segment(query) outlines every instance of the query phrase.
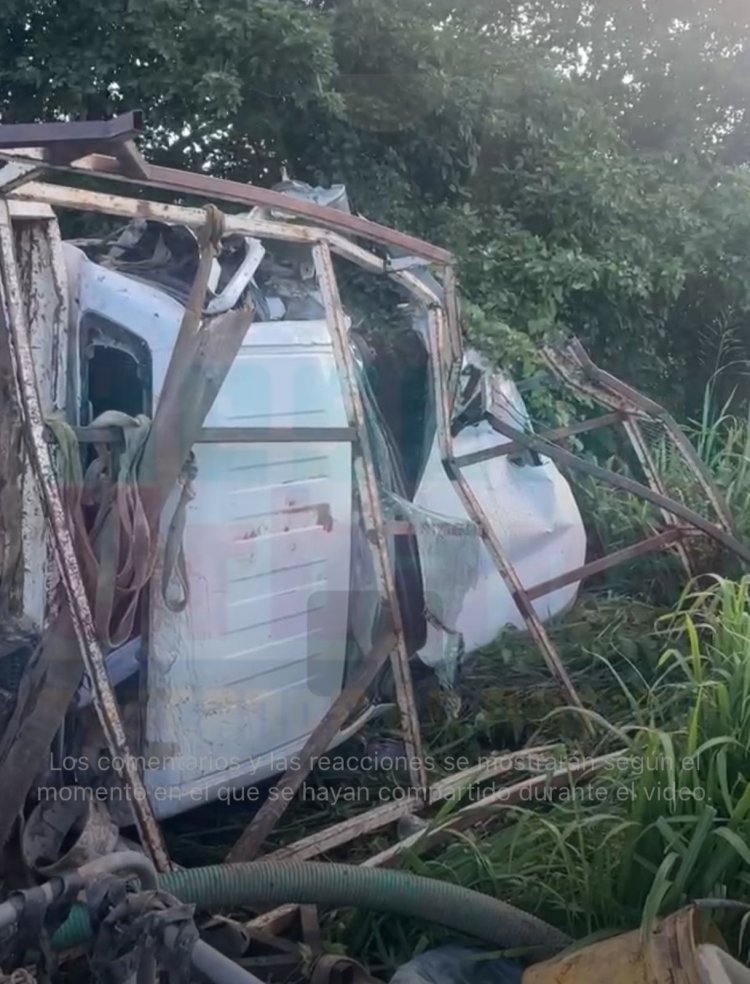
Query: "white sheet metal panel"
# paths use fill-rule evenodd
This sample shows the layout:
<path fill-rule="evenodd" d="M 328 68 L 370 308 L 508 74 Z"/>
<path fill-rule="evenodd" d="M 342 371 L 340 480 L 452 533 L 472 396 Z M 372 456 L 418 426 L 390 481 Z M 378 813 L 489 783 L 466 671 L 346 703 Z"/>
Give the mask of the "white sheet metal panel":
<path fill-rule="evenodd" d="M 184 541 L 190 588 L 190 605 L 181 615 L 168 611 L 161 597 L 159 571 L 154 583 L 148 666 L 149 691 L 146 712 L 146 782 L 157 816 L 168 816 L 212 798 L 226 790 L 266 778 L 289 763 L 340 692 L 345 657 L 351 533 L 351 445 L 341 443 L 197 444 L 196 496 L 189 507 Z M 347 422 L 328 329 L 323 321 L 258 323 L 252 326 L 205 424 L 212 427 L 345 427 Z M 183 308 L 161 292 L 93 266 L 83 306 L 138 332 L 152 351 L 154 395 L 158 399 Z M 163 514 L 162 533 L 168 528 L 177 492 Z"/>
<path fill-rule="evenodd" d="M 582 519 L 569 484 L 551 460 L 541 457 L 539 464 L 516 464 L 507 457 L 499 457 L 461 469 L 526 589 L 576 568 L 585 562 L 586 540 Z M 507 625 L 524 628 L 523 620 L 483 541 L 480 545 L 480 561 L 475 583 L 468 587 L 456 624 L 448 627 L 462 635 L 466 653 L 491 643 Z M 414 501 L 417 505 L 448 518 L 467 520 L 467 513 L 442 464 L 439 448 L 435 442 Z M 484 421 L 461 431 L 452 441 L 456 457 L 506 444 L 508 440 Z M 543 622 L 566 610 L 577 597 L 578 584 L 572 583 L 532 602 Z M 498 374 L 492 381 L 492 388 L 506 393 L 513 403 L 494 407 L 496 413 L 521 427 L 527 412 L 513 384 Z M 428 639 L 419 656 L 429 665 L 438 666 L 444 657 L 445 647 L 442 630 L 428 623 Z"/>

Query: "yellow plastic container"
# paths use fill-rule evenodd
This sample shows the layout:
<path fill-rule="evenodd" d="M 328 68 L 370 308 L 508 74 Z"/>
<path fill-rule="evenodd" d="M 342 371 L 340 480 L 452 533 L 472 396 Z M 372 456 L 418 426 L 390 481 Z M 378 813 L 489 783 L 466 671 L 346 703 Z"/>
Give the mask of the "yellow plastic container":
<path fill-rule="evenodd" d="M 611 938 L 576 951 L 530 967 L 523 975 L 523 984 L 679 984 L 701 984 L 702 980 L 698 965 L 698 945 L 709 942 L 725 949 L 724 942 L 717 930 L 707 918 L 691 906 L 664 919 L 644 938 L 639 931 Z"/>

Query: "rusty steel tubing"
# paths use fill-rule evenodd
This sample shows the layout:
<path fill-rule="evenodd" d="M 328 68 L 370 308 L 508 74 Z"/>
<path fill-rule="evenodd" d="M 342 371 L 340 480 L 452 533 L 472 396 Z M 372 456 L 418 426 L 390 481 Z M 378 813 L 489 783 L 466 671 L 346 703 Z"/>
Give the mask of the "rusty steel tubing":
<path fill-rule="evenodd" d="M 94 703 L 108 742 L 123 762 L 123 772 L 133 793 L 133 808 L 139 830 L 155 864 L 162 870 L 169 870 L 169 860 L 158 825 L 151 810 L 135 757 L 130 752 L 114 694 L 104 663 L 104 656 L 98 641 L 93 619 L 65 512 L 46 435 L 46 427 L 41 410 L 32 353 L 16 263 L 11 219 L 7 201 L 0 199 L 0 271 L 3 293 L 2 315 L 7 330 L 15 372 L 19 403 L 23 410 L 22 421 L 25 442 L 51 529 L 53 548 L 73 626 L 85 668 L 91 680 Z"/>
<path fill-rule="evenodd" d="M 356 378 L 355 365 L 349 342 L 348 328 L 339 294 L 328 244 L 320 243 L 313 248 L 314 262 L 333 343 L 336 361 L 340 374 L 348 421 L 357 430 L 358 440 L 354 450 L 354 469 L 364 523 L 371 545 L 380 594 L 389 611 L 397 642 L 391 660 L 407 755 L 409 759 L 411 782 L 417 790 L 426 788 L 426 776 L 423 759 L 418 717 L 413 691 L 402 618 L 391 565 L 381 503 L 364 409 Z"/>
<path fill-rule="evenodd" d="M 533 638 L 539 647 L 550 670 L 560 687 L 566 699 L 572 706 L 582 709 L 583 704 L 565 668 L 514 567 L 508 558 L 479 501 L 455 461 L 450 433 L 450 407 L 442 366 L 444 361 L 441 356 L 445 342 L 444 313 L 434 306 L 429 313 L 429 335 L 434 388 L 437 407 L 437 429 L 443 466 L 469 515 L 480 531 L 482 539 L 507 587 Z"/>
<path fill-rule="evenodd" d="M 493 417 L 493 426 L 503 434 L 565 466 L 582 472 L 647 501 L 689 524 L 736 554 L 746 562 L 750 564 L 750 548 L 718 526 L 688 507 L 656 492 L 648 486 L 582 459 L 575 455 L 537 436 L 520 431 Z"/>
<path fill-rule="evenodd" d="M 584 580 L 620 564 L 654 552 L 662 551 L 672 546 L 679 547 L 681 538 L 687 534 L 685 530 L 672 528 L 612 553 L 553 578 L 535 585 L 528 589 L 528 596 L 532 599 L 540 597 L 569 584 Z"/>
<path fill-rule="evenodd" d="M 596 365 L 578 339 L 571 339 L 565 345 L 557 347 L 545 346 L 542 350 L 543 357 L 556 376 L 574 390 L 608 408 L 624 412 L 631 421 L 650 421 L 660 424 L 701 486 L 726 532 L 737 538 L 737 531 L 729 509 L 709 470 L 672 416 L 666 409 L 631 386 Z"/>
<path fill-rule="evenodd" d="M 306 742 L 298 757 L 298 764 L 288 767 L 281 779 L 275 785 L 275 794 L 266 800 L 226 856 L 227 864 L 254 860 L 268 836 L 281 818 L 321 755 L 329 748 L 334 738 L 373 682 L 395 646 L 395 634 L 387 629 L 366 657 L 356 676 L 340 693 Z"/>
<path fill-rule="evenodd" d="M 417 256 L 439 265 L 453 264 L 454 258 L 450 252 L 413 236 L 339 210 L 299 200 L 280 192 L 241 182 L 151 164 L 139 159 L 136 167 L 132 149 L 124 163 L 119 157 L 92 153 L 71 161 L 58 162 L 35 159 L 45 170 L 94 175 L 103 179 L 198 196 L 212 200 L 270 209 L 317 224 L 342 234 L 355 236 Z M 47 131 L 49 138 L 45 138 L 43 127 L 67 128 L 76 124 L 22 124 L 26 131 L 31 127 L 37 128 L 32 136 L 25 132 L 20 133 L 36 148 L 52 147 L 63 139 L 64 130 Z M 9 138 L 16 137 L 16 132 L 3 139 L 4 126 L 0 126 L 0 158 L 23 163 L 33 158 L 33 153 L 23 154 L 23 148 L 10 147 Z M 102 139 L 111 141 L 116 152 L 119 144 L 135 135 L 132 127 L 125 126 L 102 138 L 88 138 L 88 144 L 100 144 Z M 86 124 L 95 135 L 100 132 L 101 122 L 91 121 Z M 80 153 L 85 154 L 85 141 Z"/>

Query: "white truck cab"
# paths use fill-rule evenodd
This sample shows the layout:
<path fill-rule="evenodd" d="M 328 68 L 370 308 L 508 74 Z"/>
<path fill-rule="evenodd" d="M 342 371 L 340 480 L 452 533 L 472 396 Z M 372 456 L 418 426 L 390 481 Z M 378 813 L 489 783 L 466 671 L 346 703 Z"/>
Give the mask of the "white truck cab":
<path fill-rule="evenodd" d="M 355 496 L 344 396 L 308 246 L 278 244 L 270 253 L 258 240 L 237 238 L 217 262 L 206 314 L 252 304 L 257 314 L 204 424 L 204 438 L 193 448 L 195 471 L 183 535 L 187 588 L 184 606 L 170 604 L 160 576 L 154 578 L 137 633 L 107 656 L 108 672 L 135 711 L 134 742 L 156 818 L 168 817 L 220 796 L 222 790 L 248 788 L 287 768 L 330 707 L 356 662 L 370 647 L 379 594 Z M 516 606 L 445 472 L 435 431 L 427 350 L 417 316 L 408 333 L 412 375 L 405 383 L 376 333 L 350 329 L 363 397 L 370 419 L 377 473 L 385 506 L 411 523 L 412 534 L 392 537 L 390 554 L 405 621 L 410 653 L 449 680 L 459 656 L 491 642 L 507 624 L 523 625 Z M 64 416 L 72 425 L 88 426 L 109 410 L 153 417 L 185 309 L 184 305 L 197 254 L 191 232 L 139 220 L 115 240 L 64 243 L 63 255 L 68 281 L 69 330 Z M 583 564 L 586 536 L 569 485 L 551 461 L 532 455 L 499 457 L 470 466 L 464 473 L 527 588 Z M 488 408 L 516 425 L 530 426 L 523 402 L 513 383 L 467 352 L 462 408 Z M 504 443 L 480 413 L 464 412 L 453 443 L 457 455 Z M 571 605 L 578 589 L 573 583 L 536 601 L 539 617 L 547 619 Z M 256 444 L 242 437 L 247 428 L 284 429 L 287 438 Z M 96 746 L 97 737 L 83 731 L 74 751 Z M 407 411 L 394 406 L 391 394 L 408 388 Z M 164 510 L 161 533 L 165 538 L 174 509 L 174 500 Z M 82 712 L 91 700 L 85 682 L 77 698 Z M 309 429 L 313 439 L 290 440 L 290 431 Z M 44 612 L 29 612 L 41 623 Z"/>

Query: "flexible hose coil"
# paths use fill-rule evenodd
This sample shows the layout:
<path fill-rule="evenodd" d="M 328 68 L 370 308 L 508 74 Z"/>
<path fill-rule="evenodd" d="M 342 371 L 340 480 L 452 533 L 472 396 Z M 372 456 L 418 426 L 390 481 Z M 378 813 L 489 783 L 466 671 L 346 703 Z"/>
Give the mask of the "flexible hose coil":
<path fill-rule="evenodd" d="M 198 909 L 229 909 L 239 906 L 270 906 L 288 903 L 313 904 L 371 909 L 412 917 L 420 917 L 491 944 L 504 947 L 539 947 L 554 953 L 571 942 L 564 934 L 541 920 L 499 900 L 459 886 L 401 871 L 331 863 L 286 861 L 282 862 L 259 862 L 219 865 L 177 871 L 159 876 L 159 886 L 183 902 L 195 904 Z M 67 920 L 53 937 L 53 947 L 61 950 L 80 945 L 91 939 L 91 929 L 86 908 L 76 904 Z"/>

